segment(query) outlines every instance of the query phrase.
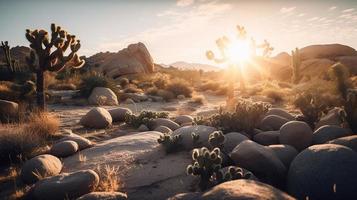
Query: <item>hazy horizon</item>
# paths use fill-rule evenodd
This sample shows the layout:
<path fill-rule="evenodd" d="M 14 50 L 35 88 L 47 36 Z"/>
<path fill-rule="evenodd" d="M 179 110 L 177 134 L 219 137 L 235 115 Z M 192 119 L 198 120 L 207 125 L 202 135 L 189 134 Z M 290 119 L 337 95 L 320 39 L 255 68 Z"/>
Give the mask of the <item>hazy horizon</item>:
<path fill-rule="evenodd" d="M 324 1 L 263 1 L 203 0 L 157 0 L 148 2 L 143 0 L 125 1 L 116 1 L 112 0 L 104 1 L 79 1 L 73 2 L 66 0 L 61 2 L 37 0 L 33 1 L 16 0 L 8 2 L 0 0 L 2 10 L 0 14 L 1 20 L 0 40 L 8 40 L 11 46 L 29 46 L 24 35 L 27 28 L 31 29 L 42 28 L 48 30 L 53 21 L 81 39 L 82 47 L 79 54 L 87 56 L 106 51 L 116 52 L 131 43 L 143 42 L 149 50 L 155 62 L 168 64 L 179 61 L 208 64 L 213 64 L 205 58 L 205 51 L 209 49 L 216 50 L 215 39 L 223 35 L 232 36 L 235 32 L 235 26 L 239 24 L 246 27 L 249 37 L 254 37 L 259 44 L 266 38 L 275 49 L 273 55 L 277 54 L 283 51 L 290 52 L 293 48 L 316 44 L 338 43 L 357 48 L 357 1 L 336 1 L 332 0 Z"/>

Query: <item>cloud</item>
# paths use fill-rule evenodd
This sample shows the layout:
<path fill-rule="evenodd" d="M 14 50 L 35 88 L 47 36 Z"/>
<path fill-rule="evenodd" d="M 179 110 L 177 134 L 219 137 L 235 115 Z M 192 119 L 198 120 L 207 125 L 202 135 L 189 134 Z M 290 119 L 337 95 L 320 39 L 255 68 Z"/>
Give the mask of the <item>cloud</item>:
<path fill-rule="evenodd" d="M 328 10 L 331 11 L 335 10 L 337 7 L 335 6 L 330 7 Z"/>
<path fill-rule="evenodd" d="M 191 5 L 194 4 L 195 0 L 176 0 L 176 5 L 180 7 L 186 7 Z"/>
<path fill-rule="evenodd" d="M 297 7 L 284 7 L 280 9 L 280 13 L 286 14 L 287 13 L 293 12 L 296 8 Z"/>
<path fill-rule="evenodd" d="M 306 13 L 301 13 L 296 16 L 301 17 L 302 17 L 306 15 Z"/>
<path fill-rule="evenodd" d="M 352 8 L 350 8 L 348 9 L 342 10 L 342 13 L 347 13 L 352 12 L 356 9 Z"/>
<path fill-rule="evenodd" d="M 313 17 L 311 18 L 310 18 L 306 21 L 312 22 L 310 21 L 315 21 L 319 19 L 319 17 Z"/>

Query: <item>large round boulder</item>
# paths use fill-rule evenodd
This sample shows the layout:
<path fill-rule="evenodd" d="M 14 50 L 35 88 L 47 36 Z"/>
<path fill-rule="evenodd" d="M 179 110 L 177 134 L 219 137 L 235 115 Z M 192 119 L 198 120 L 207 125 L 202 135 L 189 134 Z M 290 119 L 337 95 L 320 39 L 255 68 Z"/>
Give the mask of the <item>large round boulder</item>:
<path fill-rule="evenodd" d="M 57 143 L 56 143 L 52 146 L 50 150 L 50 154 L 51 154 L 57 157 L 66 157 L 72 155 L 77 152 L 79 148 L 77 143 L 73 141 L 69 140 L 65 141 L 61 141 Z"/>
<path fill-rule="evenodd" d="M 289 120 L 295 120 L 295 117 L 287 111 L 281 108 L 270 108 L 266 114 L 265 114 L 266 116 L 271 115 L 275 115 L 285 118 Z"/>
<path fill-rule="evenodd" d="M 272 131 L 279 130 L 281 126 L 288 122 L 289 120 L 283 117 L 276 115 L 269 115 L 265 117 L 264 117 L 260 123 L 259 126 L 260 129 L 264 131 Z"/>
<path fill-rule="evenodd" d="M 289 145 L 285 145 L 279 144 L 277 145 L 269 145 L 269 148 L 273 150 L 277 157 L 280 159 L 287 169 L 289 168 L 290 164 L 294 158 L 298 155 L 298 151 L 293 147 Z"/>
<path fill-rule="evenodd" d="M 328 143 L 332 144 L 336 144 L 345 146 L 350 148 L 356 152 L 357 152 L 357 135 L 351 135 L 353 136 L 348 136 L 344 137 L 329 141 Z"/>
<path fill-rule="evenodd" d="M 280 131 L 279 140 L 281 144 L 285 144 L 290 145 L 297 149 L 299 151 L 300 151 L 306 148 L 311 144 L 313 135 L 312 131 L 310 127 L 307 123 L 299 121 L 291 121 L 281 126 Z"/>
<path fill-rule="evenodd" d="M 132 112 L 129 108 L 125 108 L 122 107 L 118 108 L 112 109 L 108 111 L 110 114 L 112 118 L 112 121 L 115 122 L 121 122 L 125 121 L 125 116 L 129 114 L 132 114 Z"/>
<path fill-rule="evenodd" d="M 275 154 L 274 151 L 267 147 L 261 145 L 255 142 L 249 140 L 245 140 L 239 144 L 236 148 L 234 148 L 230 156 L 236 165 L 246 169 L 252 172 L 257 177 L 261 180 L 267 183 L 277 186 L 281 186 L 283 185 L 286 172 L 286 168 L 284 165 Z"/>
<path fill-rule="evenodd" d="M 110 88 L 100 87 L 95 87 L 92 91 L 88 99 L 89 104 L 94 105 L 105 106 L 103 105 L 112 106 L 118 105 L 118 100 L 116 95 Z"/>
<path fill-rule="evenodd" d="M 279 144 L 279 138 L 280 132 L 278 131 L 265 131 L 267 132 L 262 132 L 255 135 L 254 134 L 253 140 L 258 143 L 262 145 L 268 145 Z"/>
<path fill-rule="evenodd" d="M 225 152 L 229 153 L 238 145 L 242 142 L 249 139 L 248 137 L 240 133 L 236 132 L 232 132 L 225 134 L 225 142 L 223 148 Z"/>
<path fill-rule="evenodd" d="M 50 199 L 53 200 L 74 199 L 91 192 L 96 188 L 99 182 L 99 177 L 95 171 L 91 170 L 82 170 L 77 172 L 69 173 L 63 173 L 59 175 L 47 178 L 40 181 L 36 183 L 33 189 L 33 193 L 34 199 L 39 200 L 46 200 Z"/>
<path fill-rule="evenodd" d="M 93 192 L 86 194 L 80 197 L 75 200 L 124 200 L 128 199 L 126 194 L 119 192 Z"/>
<path fill-rule="evenodd" d="M 82 125 L 85 127 L 90 128 L 99 128 L 97 129 L 105 128 L 112 124 L 112 118 L 109 112 L 105 109 L 100 107 L 96 107 L 96 108 L 91 109 L 88 113 L 81 118 L 80 123 Z"/>
<path fill-rule="evenodd" d="M 268 200 L 272 199 L 287 200 L 293 200 L 294 198 L 283 192 L 271 186 L 257 181 L 251 180 L 240 179 L 236 180 L 225 182 L 216 186 L 204 193 L 202 195 L 198 200 L 257 200 Z"/>
<path fill-rule="evenodd" d="M 306 149 L 296 156 L 290 166 L 287 178 L 287 192 L 298 199 L 306 199 L 307 197 L 311 200 L 322 199 L 326 200 L 339 199 L 355 199 L 357 196 L 357 172 L 356 168 L 357 164 L 357 153 L 349 148 L 340 145 L 330 144 L 324 144 L 320 145 L 315 145 Z"/>
<path fill-rule="evenodd" d="M 47 177 L 56 175 L 60 173 L 62 169 L 62 164 L 60 160 L 56 157 L 48 154 L 44 154 L 35 157 L 25 162 L 21 170 L 21 177 L 24 182 L 29 184 L 34 183 L 42 178 L 46 178 Z"/>
<path fill-rule="evenodd" d="M 357 55 L 357 54 L 356 50 L 348 46 L 339 44 L 325 44 L 321 45 L 312 45 L 305 47 L 301 49 L 300 50 L 301 59 L 304 60 L 315 58 L 325 58 L 333 60 L 338 57 L 343 56 L 353 56 Z"/>
<path fill-rule="evenodd" d="M 184 124 L 191 123 L 194 121 L 193 117 L 189 115 L 179 115 L 181 116 L 177 116 L 174 121 L 180 125 Z"/>
<path fill-rule="evenodd" d="M 154 119 L 150 125 L 150 128 L 153 129 L 154 129 L 160 126 L 165 126 L 169 128 L 174 131 L 175 130 L 181 127 L 180 126 L 180 125 L 173 121 L 169 119 L 165 118 L 156 118 L 158 119 Z"/>
<path fill-rule="evenodd" d="M 185 149 L 190 150 L 197 147 L 208 146 L 209 146 L 208 142 L 209 134 L 210 134 L 218 129 L 209 126 L 201 125 L 196 125 L 192 126 L 188 126 L 182 127 L 176 130 L 172 133 L 172 136 L 181 135 L 182 141 L 181 141 Z M 199 136 L 198 141 L 194 142 L 192 136 L 193 133 Z"/>
<path fill-rule="evenodd" d="M 64 141 L 73 141 L 77 143 L 78 145 L 78 150 L 82 150 L 90 147 L 93 145 L 91 141 L 79 135 L 73 133 L 69 133 L 71 134 L 65 136 L 59 140 L 59 142 Z"/>
<path fill-rule="evenodd" d="M 350 129 L 342 128 L 338 126 L 332 125 L 324 125 L 317 129 L 313 134 L 313 138 L 312 143 L 315 144 L 322 144 L 334 139 L 342 137 L 351 135 L 352 133 L 352 131 Z"/>

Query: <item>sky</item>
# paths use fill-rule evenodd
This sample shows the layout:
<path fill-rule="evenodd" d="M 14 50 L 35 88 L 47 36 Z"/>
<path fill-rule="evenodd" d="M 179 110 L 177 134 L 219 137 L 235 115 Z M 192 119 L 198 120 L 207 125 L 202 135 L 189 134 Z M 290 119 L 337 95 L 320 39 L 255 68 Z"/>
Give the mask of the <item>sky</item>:
<path fill-rule="evenodd" d="M 296 47 L 302 47 L 313 44 L 341 43 L 357 48 L 357 0 L 258 0 L 64 0 L 60 1 L 44 0 L 0 0 L 0 40 L 7 40 L 13 46 L 21 45 L 28 46 L 29 44 L 24 35 L 26 29 L 50 29 L 50 24 L 55 23 L 66 29 L 69 33 L 74 34 L 81 40 L 82 47 L 79 54 L 88 56 L 105 51 L 116 52 L 132 43 L 143 42 L 147 47 L 156 63 L 163 63 L 167 64 L 179 61 L 194 62 L 212 64 L 205 56 L 206 50 L 218 51 L 214 41 L 223 35 L 234 37 L 236 24 L 245 26 L 249 37 L 254 37 L 258 44 L 266 38 L 275 49 L 273 54 L 277 54 L 283 51 L 289 52 Z"/>

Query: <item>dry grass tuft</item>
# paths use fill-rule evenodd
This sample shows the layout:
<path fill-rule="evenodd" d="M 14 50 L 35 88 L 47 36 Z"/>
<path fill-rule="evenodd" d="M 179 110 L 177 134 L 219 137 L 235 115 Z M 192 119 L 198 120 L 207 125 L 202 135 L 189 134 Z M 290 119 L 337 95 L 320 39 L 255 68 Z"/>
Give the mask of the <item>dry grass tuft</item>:
<path fill-rule="evenodd" d="M 166 89 L 166 90 L 171 92 L 177 97 L 179 95 L 184 95 L 186 97 L 191 97 L 192 95 L 193 90 L 190 86 L 186 80 L 180 79 L 176 79 L 167 84 Z"/>
<path fill-rule="evenodd" d="M 282 102 L 284 99 L 284 94 L 281 92 L 275 89 L 267 89 L 262 92 L 265 96 L 270 98 L 274 100 L 275 103 Z"/>
<path fill-rule="evenodd" d="M 202 95 L 198 95 L 193 97 L 192 98 L 189 102 L 190 103 L 202 105 L 204 104 L 206 100 L 204 96 Z"/>
<path fill-rule="evenodd" d="M 100 181 L 98 186 L 96 190 L 98 191 L 109 192 L 113 192 L 118 191 L 121 187 L 122 189 L 122 184 L 118 175 L 118 172 L 119 168 L 117 167 L 106 165 L 103 168 L 99 166 L 97 168 L 95 171 L 97 172 L 100 177 Z"/>
<path fill-rule="evenodd" d="M 59 122 L 58 118 L 53 115 L 46 112 L 42 112 L 44 113 L 31 114 L 26 120 L 16 124 L 2 125 L 0 128 L 0 161 L 3 161 L 4 163 L 20 161 L 23 158 L 27 158 L 31 156 L 37 149 L 45 145 L 48 140 L 58 131 L 60 122 Z"/>

